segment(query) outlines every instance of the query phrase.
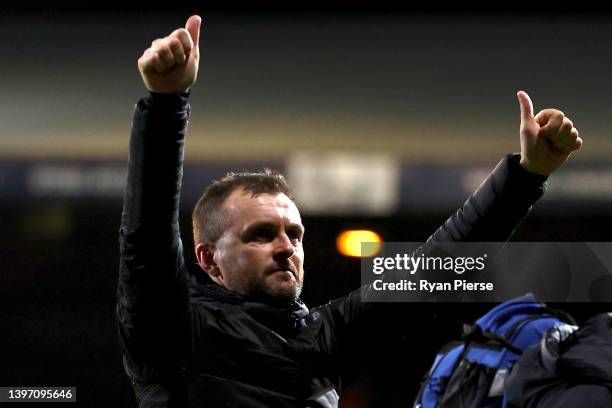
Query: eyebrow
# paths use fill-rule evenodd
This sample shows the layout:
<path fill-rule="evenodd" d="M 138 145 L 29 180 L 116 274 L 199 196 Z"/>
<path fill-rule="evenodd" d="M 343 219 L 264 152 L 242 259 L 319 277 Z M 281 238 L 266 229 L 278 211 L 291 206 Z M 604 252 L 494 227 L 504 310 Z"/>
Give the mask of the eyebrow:
<path fill-rule="evenodd" d="M 256 222 L 248 226 L 241 234 L 242 237 L 247 237 L 252 234 L 259 229 L 269 229 L 276 230 L 279 225 L 273 222 L 265 221 Z M 287 225 L 286 230 L 297 230 L 302 237 L 305 233 L 305 229 L 303 225 L 295 223 L 291 223 Z"/>
<path fill-rule="evenodd" d="M 288 225 L 287 230 L 292 230 L 294 229 L 296 230 L 301 234 L 299 235 L 303 236 L 305 232 L 305 227 L 301 224 L 293 224 L 293 223 Z"/>

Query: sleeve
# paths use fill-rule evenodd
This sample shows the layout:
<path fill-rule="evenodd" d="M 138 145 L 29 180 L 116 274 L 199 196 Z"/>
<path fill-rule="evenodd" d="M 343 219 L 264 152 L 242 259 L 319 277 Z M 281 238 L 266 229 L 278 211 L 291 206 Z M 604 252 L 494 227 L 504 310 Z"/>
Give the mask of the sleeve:
<path fill-rule="evenodd" d="M 436 250 L 436 242 L 505 242 L 517 226 L 544 192 L 546 187 L 546 177 L 533 174 L 526 171 L 519 165 L 520 155 L 514 154 L 503 158 L 488 177 L 468 199 L 463 206 L 443 223 L 416 252 L 426 255 Z M 377 344 L 385 339 L 403 336 L 407 328 L 397 324 L 398 318 L 404 315 L 401 321 L 406 321 L 406 312 L 413 323 L 430 321 L 443 310 L 440 304 L 419 303 L 417 308 L 414 304 L 361 302 L 363 291 L 369 290 L 369 286 L 363 286 L 344 297 L 334 300 L 318 309 L 323 318 L 327 344 L 330 353 L 340 352 L 340 358 L 349 361 L 354 361 L 354 357 L 364 350 L 365 344 Z"/>
<path fill-rule="evenodd" d="M 168 382 L 161 378 L 176 371 L 189 338 L 187 276 L 178 224 L 179 204 L 181 186 L 184 142 L 190 110 L 187 95 L 152 94 L 137 103 L 134 114 L 129 151 L 128 174 L 119 234 L 120 262 L 116 309 L 120 341 L 127 371 L 133 382 Z"/>
<path fill-rule="evenodd" d="M 502 159 L 488 177 L 457 212 L 447 219 L 445 223 L 432 234 L 428 241 L 447 242 L 505 242 L 535 203 L 545 193 L 547 177 L 534 174 L 527 171 L 520 164 L 520 154 L 511 154 Z"/>

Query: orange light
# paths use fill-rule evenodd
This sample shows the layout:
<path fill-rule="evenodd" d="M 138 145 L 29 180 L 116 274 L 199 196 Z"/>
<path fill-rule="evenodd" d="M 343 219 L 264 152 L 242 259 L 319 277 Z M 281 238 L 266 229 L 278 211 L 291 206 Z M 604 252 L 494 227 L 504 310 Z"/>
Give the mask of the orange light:
<path fill-rule="evenodd" d="M 360 257 L 373 256 L 380 250 L 382 238 L 375 232 L 368 230 L 349 230 L 341 233 L 337 238 L 336 243 L 338 251 L 345 256 Z"/>

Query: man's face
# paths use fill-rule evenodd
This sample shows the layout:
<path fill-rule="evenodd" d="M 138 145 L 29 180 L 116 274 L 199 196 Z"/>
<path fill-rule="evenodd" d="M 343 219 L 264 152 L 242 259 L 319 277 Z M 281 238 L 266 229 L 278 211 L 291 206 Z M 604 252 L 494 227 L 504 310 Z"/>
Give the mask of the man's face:
<path fill-rule="evenodd" d="M 292 300 L 298 297 L 302 289 L 304 274 L 303 266 L 304 254 L 302 244 L 304 230 L 299 212 L 295 204 L 284 194 L 262 194 L 254 198 L 250 192 L 240 189 L 231 193 L 224 203 L 220 213 L 225 232 L 214 245 L 213 258 L 220 271 L 222 285 L 231 291 L 250 296 Z"/>

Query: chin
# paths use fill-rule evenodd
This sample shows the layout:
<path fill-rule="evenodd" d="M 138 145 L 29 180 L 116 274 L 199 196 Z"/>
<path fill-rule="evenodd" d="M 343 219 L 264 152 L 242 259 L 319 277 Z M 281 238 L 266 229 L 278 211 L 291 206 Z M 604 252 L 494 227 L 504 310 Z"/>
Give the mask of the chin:
<path fill-rule="evenodd" d="M 258 281 L 248 292 L 247 296 L 253 299 L 259 299 L 266 303 L 283 303 L 297 300 L 301 293 L 302 289 L 302 285 L 298 283 L 292 275 L 290 278 L 284 277 L 280 279 L 278 276 L 268 276 L 268 279 Z"/>
<path fill-rule="evenodd" d="M 299 296 L 301 292 L 301 288 L 294 282 L 290 285 L 279 285 L 275 287 L 268 287 L 266 291 L 269 296 L 276 298 L 290 300 L 296 300 Z"/>
<path fill-rule="evenodd" d="M 253 297 L 264 299 L 264 302 L 279 303 L 277 302 L 283 303 L 298 300 L 302 287 L 293 282 L 289 285 L 285 284 L 267 285 L 251 293 Z"/>

